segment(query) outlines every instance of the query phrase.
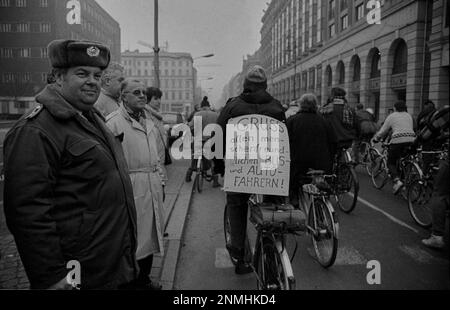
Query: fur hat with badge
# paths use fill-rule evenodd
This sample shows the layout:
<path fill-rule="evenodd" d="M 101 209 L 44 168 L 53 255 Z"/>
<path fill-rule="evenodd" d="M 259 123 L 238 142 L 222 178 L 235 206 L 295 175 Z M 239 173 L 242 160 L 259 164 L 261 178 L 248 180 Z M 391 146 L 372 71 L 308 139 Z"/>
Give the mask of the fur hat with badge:
<path fill-rule="evenodd" d="M 107 68 L 111 60 L 111 56 L 109 48 L 102 44 L 97 42 L 69 40 L 53 40 L 48 46 L 48 50 L 50 62 L 53 68 L 67 68 L 81 66 L 85 66 L 98 67 L 103 70 Z"/>
<path fill-rule="evenodd" d="M 267 77 L 265 71 L 261 66 L 257 65 L 250 69 L 245 77 L 244 84 L 244 89 L 267 89 Z"/>

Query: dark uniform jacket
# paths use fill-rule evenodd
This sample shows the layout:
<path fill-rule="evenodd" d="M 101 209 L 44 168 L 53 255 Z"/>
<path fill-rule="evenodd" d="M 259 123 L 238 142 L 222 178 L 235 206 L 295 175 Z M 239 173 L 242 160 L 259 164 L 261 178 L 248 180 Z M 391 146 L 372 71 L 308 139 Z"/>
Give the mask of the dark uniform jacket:
<path fill-rule="evenodd" d="M 63 279 L 67 274 L 66 264 L 72 260 L 78 260 L 81 266 L 81 289 L 110 289 L 134 279 L 137 271 L 135 258 L 136 244 L 136 214 L 132 189 L 121 145 L 105 126 L 103 117 L 96 109 L 91 113 L 93 123 L 87 120 L 62 97 L 55 86 L 49 86 L 35 98 L 39 105 L 37 109 L 21 118 L 7 134 L 4 145 L 5 182 L 4 207 L 8 227 L 14 236 L 18 249 L 32 288 L 42 289 L 47 288 Z"/>

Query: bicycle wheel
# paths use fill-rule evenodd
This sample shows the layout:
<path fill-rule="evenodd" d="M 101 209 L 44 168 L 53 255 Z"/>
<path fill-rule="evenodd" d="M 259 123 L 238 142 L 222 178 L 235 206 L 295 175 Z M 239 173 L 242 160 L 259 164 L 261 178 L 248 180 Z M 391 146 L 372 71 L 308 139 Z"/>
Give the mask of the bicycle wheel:
<path fill-rule="evenodd" d="M 295 281 L 293 280 L 293 276 L 289 277 L 286 263 L 286 257 L 283 258 L 278 249 L 273 239 L 269 237 L 263 237 L 262 242 L 262 246 L 259 247 L 257 270 L 258 279 L 257 286 L 259 290 L 291 290 L 295 289 Z M 287 259 L 289 262 L 289 257 Z M 290 268 L 290 261 L 289 266 Z"/>
<path fill-rule="evenodd" d="M 346 213 L 351 213 L 356 206 L 358 197 L 359 187 L 359 182 L 356 173 L 353 168 L 346 164 L 342 164 L 339 170 L 337 181 L 337 193 L 336 193 L 338 205 L 341 210 Z"/>
<path fill-rule="evenodd" d="M 386 184 L 389 178 L 387 164 L 386 160 L 383 156 L 379 156 L 375 158 L 371 177 L 374 187 L 381 190 Z"/>
<path fill-rule="evenodd" d="M 374 160 L 379 156 L 381 156 L 377 150 L 373 148 L 369 148 L 368 152 L 367 153 L 366 165 L 365 167 L 367 172 L 369 176 L 372 176 L 372 172 L 375 164 Z"/>
<path fill-rule="evenodd" d="M 333 210 L 330 204 L 325 202 L 321 199 L 315 198 L 308 215 L 308 221 L 309 225 L 314 231 L 310 232 L 311 238 L 318 262 L 325 268 L 327 268 L 333 265 L 337 256 L 338 240 L 338 224 L 335 218 Z"/>
<path fill-rule="evenodd" d="M 431 199 L 433 191 L 433 185 L 429 182 L 425 182 L 421 180 L 415 180 L 408 188 L 407 194 L 408 206 L 409 211 L 412 217 L 417 224 L 425 228 L 431 227 L 432 221 L 432 212 L 431 207 L 429 203 Z"/>
<path fill-rule="evenodd" d="M 200 163 L 200 166 L 196 177 L 198 178 L 197 183 L 197 189 L 199 193 L 201 193 L 203 188 L 203 182 L 204 176 L 203 178 L 204 171 L 203 166 L 204 168 L 203 159 Z"/>

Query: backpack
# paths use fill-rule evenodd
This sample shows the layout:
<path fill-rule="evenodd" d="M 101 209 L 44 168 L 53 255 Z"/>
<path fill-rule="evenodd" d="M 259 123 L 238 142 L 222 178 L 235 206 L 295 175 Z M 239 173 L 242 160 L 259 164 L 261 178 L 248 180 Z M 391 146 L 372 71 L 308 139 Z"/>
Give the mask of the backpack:
<path fill-rule="evenodd" d="M 354 127 L 355 121 L 355 115 L 354 111 L 349 105 L 346 101 L 344 101 L 343 110 L 343 114 L 342 121 L 344 125 L 350 128 Z"/>

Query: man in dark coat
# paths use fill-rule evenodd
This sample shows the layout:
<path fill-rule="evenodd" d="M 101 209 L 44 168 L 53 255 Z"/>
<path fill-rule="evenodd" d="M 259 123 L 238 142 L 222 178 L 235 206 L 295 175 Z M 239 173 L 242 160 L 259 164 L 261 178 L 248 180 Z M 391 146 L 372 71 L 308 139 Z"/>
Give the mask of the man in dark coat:
<path fill-rule="evenodd" d="M 320 109 L 320 112 L 331 125 L 337 136 L 339 148 L 350 148 L 353 142 L 356 138 L 357 123 L 356 116 L 354 109 L 350 108 L 345 97 L 346 93 L 344 89 L 337 87 L 332 89 L 331 93 L 331 97 L 328 103 Z"/>
<path fill-rule="evenodd" d="M 337 145 L 337 138 L 331 126 L 317 111 L 317 97 L 313 94 L 304 94 L 300 100 L 300 111 L 295 115 L 291 117 L 287 120 L 287 127 L 289 135 L 291 155 L 290 194 L 291 203 L 298 206 L 298 192 L 299 188 L 302 184 L 302 179 L 306 176 L 309 169 L 316 170 L 322 170 L 326 173 L 330 174 L 332 172 L 333 160 Z"/>
<path fill-rule="evenodd" d="M 225 136 L 226 130 L 226 125 L 230 119 L 251 114 L 259 114 L 269 116 L 283 122 L 285 121 L 285 114 L 280 102 L 272 97 L 267 91 L 267 78 L 264 69 L 259 66 L 254 66 L 247 74 L 244 83 L 244 90 L 241 95 L 232 99 L 223 109 L 217 121 L 221 127 Z M 231 229 L 231 245 L 228 249 L 230 255 L 237 259 L 238 263 L 235 270 L 236 274 L 243 274 L 252 272 L 252 269 L 244 263 L 244 248 L 247 220 L 247 204 L 250 194 L 236 193 L 227 192 L 227 206 Z"/>
<path fill-rule="evenodd" d="M 47 86 L 36 98 L 37 106 L 35 110 L 24 115 L 7 134 L 4 145 L 5 180 L 4 209 L 8 227 L 13 234 L 32 289 L 71 289 L 74 284 L 80 284 L 82 289 L 115 289 L 135 279 L 138 270 L 135 258 L 136 246 L 136 213 L 131 185 L 122 148 L 119 142 L 106 127 L 102 114 L 93 108 L 100 92 L 100 79 L 110 60 L 109 48 L 95 42 L 63 40 L 50 42 L 48 49 L 51 63 L 55 70 L 55 84 Z M 72 271 L 68 268 L 74 260 L 79 263 L 80 279 L 72 279 Z"/>

